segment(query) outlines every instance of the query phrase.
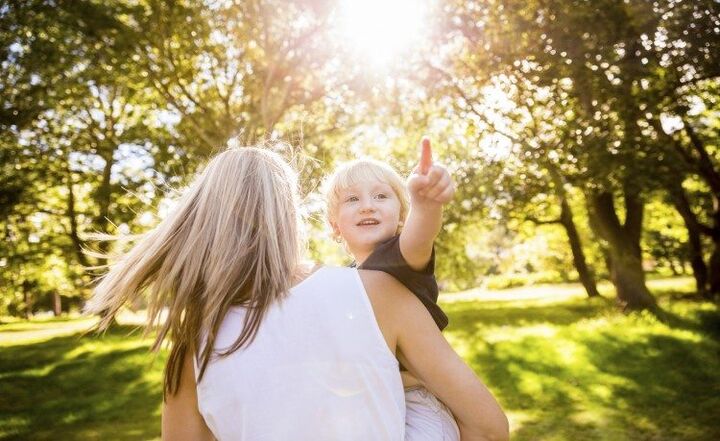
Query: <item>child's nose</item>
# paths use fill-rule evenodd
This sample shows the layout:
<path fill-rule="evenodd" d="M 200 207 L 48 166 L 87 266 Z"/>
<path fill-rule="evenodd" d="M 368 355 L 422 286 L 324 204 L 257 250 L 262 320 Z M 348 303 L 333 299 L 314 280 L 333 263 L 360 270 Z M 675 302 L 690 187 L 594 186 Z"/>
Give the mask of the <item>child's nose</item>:
<path fill-rule="evenodd" d="M 372 199 L 366 199 L 362 201 L 361 207 L 361 211 L 364 212 L 371 212 L 375 211 L 375 207 Z"/>

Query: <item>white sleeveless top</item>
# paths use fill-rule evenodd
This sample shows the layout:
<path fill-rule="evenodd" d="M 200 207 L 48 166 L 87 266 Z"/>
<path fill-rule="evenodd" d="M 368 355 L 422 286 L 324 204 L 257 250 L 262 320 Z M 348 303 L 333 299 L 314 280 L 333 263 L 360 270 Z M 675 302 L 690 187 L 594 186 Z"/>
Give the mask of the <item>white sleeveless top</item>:
<path fill-rule="evenodd" d="M 199 409 L 210 430 L 219 441 L 239 440 L 252 441 L 326 440 L 399 441 L 404 439 L 405 410 L 404 395 L 397 361 L 389 349 L 379 328 L 357 269 L 324 267 L 290 290 L 287 298 L 269 308 L 252 343 L 228 356 L 212 359 L 197 387 Z M 215 345 L 216 351 L 230 347 L 241 331 L 245 314 L 245 308 L 233 307 L 228 312 L 219 330 Z"/>

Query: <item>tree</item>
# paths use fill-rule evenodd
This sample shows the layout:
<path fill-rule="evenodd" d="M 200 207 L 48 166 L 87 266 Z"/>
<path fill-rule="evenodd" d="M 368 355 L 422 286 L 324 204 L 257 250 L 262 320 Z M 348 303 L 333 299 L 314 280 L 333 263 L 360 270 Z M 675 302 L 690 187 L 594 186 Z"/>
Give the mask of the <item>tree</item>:
<path fill-rule="evenodd" d="M 6 39 L 3 87 L 14 92 L 6 96 L 1 153 L 9 162 L 2 165 L 9 173 L 1 180 L 0 198 L 5 250 L 8 256 L 3 265 L 3 273 L 22 294 L 25 304 L 21 309 L 32 312 L 32 295 L 44 290 L 53 294 L 53 308 L 57 314 L 61 308 L 60 294 L 71 297 L 86 291 L 88 279 L 82 267 L 104 262 L 89 259 L 84 251 L 89 247 L 85 232 L 109 233 L 113 224 L 131 223 L 136 214 L 130 204 L 116 210 L 113 205 L 120 196 L 121 190 L 137 190 L 147 183 L 147 179 L 119 169 L 122 151 L 135 148 L 160 157 L 167 144 L 164 129 L 151 123 L 156 101 L 131 58 L 139 34 L 125 23 L 123 18 L 137 10 L 119 3 L 100 5 L 90 2 L 61 2 L 56 5 L 49 2 L 36 1 L 7 5 L 1 22 L 11 28 L 13 38 Z M 47 265 L 60 259 L 63 270 L 49 277 Z M 26 78 L 35 87 L 28 87 L 21 82 Z M 100 251 L 107 252 L 107 245 L 100 245 Z M 135 200 L 135 209 L 144 204 Z"/>
<path fill-rule="evenodd" d="M 657 138 L 652 135 L 650 121 L 663 111 L 663 98 L 670 91 L 716 73 L 711 67 L 714 59 L 710 52 L 717 37 L 713 2 L 603 2 L 534 2 L 497 1 L 459 5 L 448 12 L 448 29 L 468 42 L 452 70 L 461 72 L 458 81 L 509 72 L 539 88 L 552 87 L 556 104 L 564 109 L 570 138 L 565 140 L 558 151 L 561 157 L 571 158 L 576 162 L 571 180 L 582 184 L 586 192 L 595 230 L 605 243 L 611 260 L 611 273 L 621 302 L 628 308 L 653 307 L 654 301 L 645 286 L 640 245 L 644 199 L 654 184 L 653 170 L 660 159 Z M 657 50 L 663 37 L 689 48 L 678 57 L 668 44 Z M 703 30 L 699 39 L 679 31 L 691 21 Z M 619 197 L 623 205 L 619 215 L 615 199 Z M 662 84 L 660 91 L 649 85 Z"/>
<path fill-rule="evenodd" d="M 205 155 L 223 146 L 230 137 L 239 135 L 243 144 L 248 145 L 264 138 L 274 136 L 274 129 L 291 108 L 308 106 L 324 97 L 328 86 L 323 75 L 331 56 L 321 31 L 326 27 L 329 11 L 323 2 L 283 2 L 261 1 L 200 3 L 196 2 L 151 2 L 142 20 L 141 27 L 155 30 L 145 35 L 139 57 L 160 97 L 182 118 L 177 128 L 184 145 L 192 145 Z"/>

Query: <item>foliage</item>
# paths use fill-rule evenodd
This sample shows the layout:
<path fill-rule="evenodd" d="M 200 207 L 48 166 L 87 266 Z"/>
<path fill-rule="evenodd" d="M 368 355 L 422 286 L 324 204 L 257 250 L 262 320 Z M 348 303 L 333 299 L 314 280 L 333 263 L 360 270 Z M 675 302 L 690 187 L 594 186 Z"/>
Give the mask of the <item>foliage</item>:
<path fill-rule="evenodd" d="M 5 175 L 0 196 L 3 230 L 1 248 L 5 257 L 0 267 L 0 277 L 10 288 L 1 302 L 10 311 L 30 313 L 39 307 L 43 296 L 53 295 L 55 304 L 50 308 L 59 313 L 63 297 L 67 310 L 71 298 L 85 295 L 89 280 L 82 266 L 105 263 L 103 259 L 92 260 L 83 250 L 94 247 L 105 254 L 109 249 L 106 243 L 91 245 L 87 233 L 114 233 L 139 230 L 137 212 L 160 198 L 153 185 L 163 169 L 178 163 L 179 157 L 168 157 L 167 127 L 158 121 L 157 101 L 132 56 L 139 34 L 128 19 L 138 12 L 138 7 L 121 3 L 65 2 L 55 5 L 41 1 L 8 4 L 4 9 L 3 26 L 8 26 L 17 38 L 5 40 L 2 87 L 15 93 L 4 97 L 4 107 L 13 116 L 3 120 L 2 152 Z M 27 78 L 32 87 L 21 84 Z"/>
<path fill-rule="evenodd" d="M 113 252 L 111 243 L 91 241 L 92 233 L 141 233 L 157 223 L 154 213 L 167 207 L 167 193 L 185 184 L 204 160 L 232 140 L 241 145 L 266 140 L 287 140 L 293 147 L 284 152 L 300 170 L 309 224 L 311 258 L 336 263 L 347 262 L 343 251 L 328 241 L 317 190 L 322 178 L 341 161 L 365 155 L 383 158 L 405 175 L 415 166 L 418 140 L 424 135 L 432 137 L 437 160 L 448 166 L 457 184 L 457 198 L 445 210 L 444 226 L 437 243 L 437 277 L 446 289 L 466 289 L 495 276 L 500 285 L 536 280 L 611 277 L 610 259 L 632 254 L 637 277 L 654 262 L 658 271 L 682 272 L 696 242 L 711 269 L 720 267 L 720 246 L 711 239 L 720 236 L 718 147 L 720 39 L 717 1 L 530 1 L 504 0 L 433 3 L 425 28 L 426 38 L 380 70 L 358 58 L 337 29 L 338 4 L 325 0 L 269 1 L 8 1 L 0 10 L 0 256 L 0 313 L 23 315 L 50 307 L 58 312 L 78 306 L 87 294 L 92 277 L 85 268 L 106 262 L 83 251 Z M 676 215 L 678 190 L 687 197 L 689 209 L 681 219 Z M 694 218 L 703 237 L 697 242 L 689 231 Z"/>

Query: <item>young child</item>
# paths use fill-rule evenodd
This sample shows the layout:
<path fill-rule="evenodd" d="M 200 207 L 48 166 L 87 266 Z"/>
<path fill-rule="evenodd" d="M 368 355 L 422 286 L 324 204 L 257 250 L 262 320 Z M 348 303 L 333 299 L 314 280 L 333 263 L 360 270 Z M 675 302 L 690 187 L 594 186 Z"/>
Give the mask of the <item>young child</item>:
<path fill-rule="evenodd" d="M 449 320 L 437 304 L 438 288 L 434 275 L 434 254 L 433 243 L 441 227 L 442 208 L 454 195 L 454 185 L 447 170 L 441 166 L 432 164 L 430 142 L 423 138 L 420 163 L 405 183 L 389 165 L 376 160 L 356 160 L 340 166 L 326 181 L 327 218 L 337 241 L 343 242 L 355 261 L 354 265 L 361 269 L 379 270 L 394 276 L 419 298 L 441 330 L 447 326 Z M 459 440 L 458 427 L 450 411 L 409 372 L 404 369 L 401 373 L 405 387 L 406 409 L 406 440 Z"/>

